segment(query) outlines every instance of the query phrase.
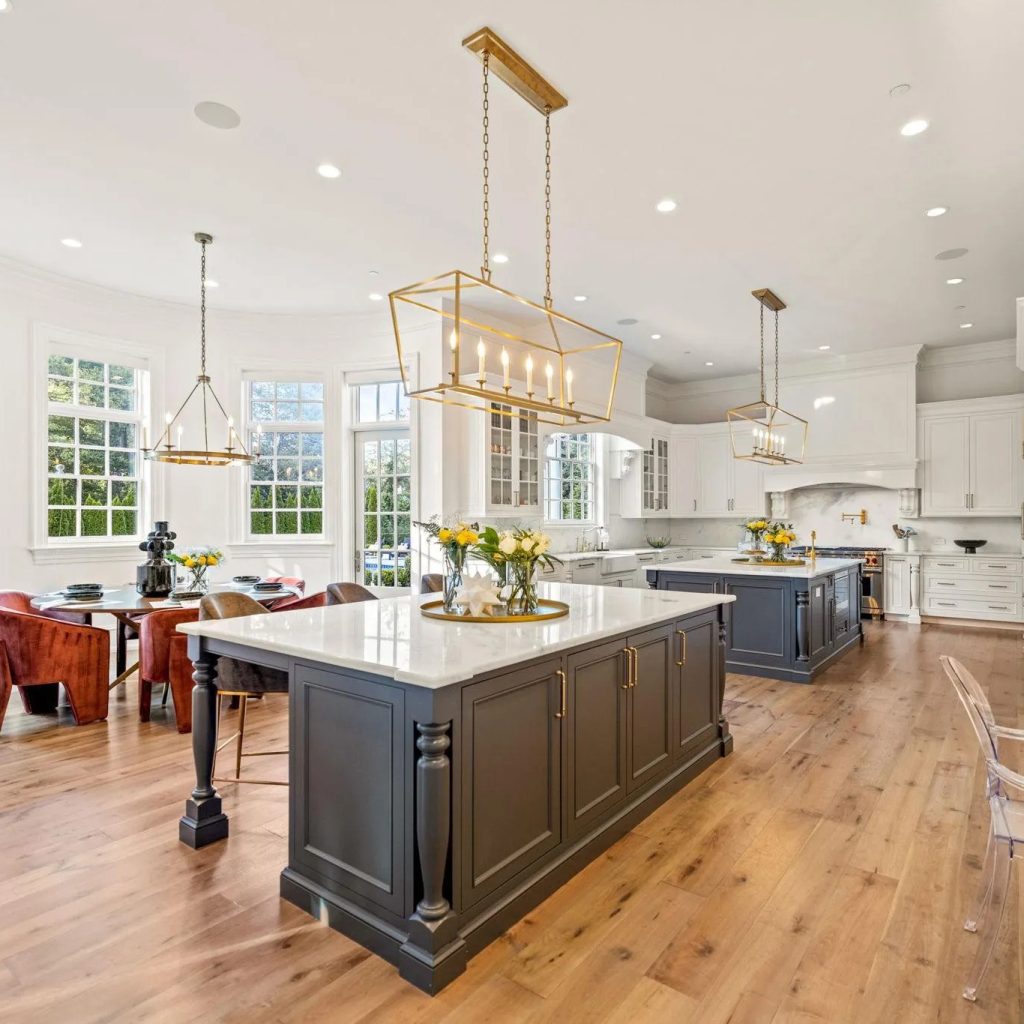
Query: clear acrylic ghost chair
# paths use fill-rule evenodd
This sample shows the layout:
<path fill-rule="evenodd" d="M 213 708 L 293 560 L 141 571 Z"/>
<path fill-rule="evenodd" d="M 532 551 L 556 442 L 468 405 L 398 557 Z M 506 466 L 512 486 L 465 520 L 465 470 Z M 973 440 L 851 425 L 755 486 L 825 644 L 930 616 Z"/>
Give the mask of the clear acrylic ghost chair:
<path fill-rule="evenodd" d="M 979 946 L 963 994 L 965 999 L 975 1002 L 980 984 L 991 961 L 1003 917 L 1013 861 L 1018 856 L 1024 857 L 1024 801 L 1012 798 L 1006 791 L 1006 786 L 1024 794 L 1024 776 L 1006 767 L 999 761 L 999 739 L 1024 741 L 1024 730 L 998 725 L 995 721 L 987 696 L 971 673 L 958 660 L 942 655 L 940 661 L 967 713 L 985 757 L 987 774 L 986 791 L 990 812 L 990 827 L 980 887 L 963 926 L 966 930 L 979 933 Z"/>

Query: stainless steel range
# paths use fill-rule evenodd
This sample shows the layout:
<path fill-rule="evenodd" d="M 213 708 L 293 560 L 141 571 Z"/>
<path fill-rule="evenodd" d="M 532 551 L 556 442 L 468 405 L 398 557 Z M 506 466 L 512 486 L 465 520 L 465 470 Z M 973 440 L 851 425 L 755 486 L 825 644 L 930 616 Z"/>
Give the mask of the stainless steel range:
<path fill-rule="evenodd" d="M 861 618 L 881 619 L 884 615 L 884 559 L 887 549 L 881 548 L 845 547 L 832 547 L 816 546 L 817 555 L 824 558 L 855 558 L 862 561 Z M 805 547 L 795 547 L 791 549 L 794 554 L 805 555 L 809 549 Z"/>

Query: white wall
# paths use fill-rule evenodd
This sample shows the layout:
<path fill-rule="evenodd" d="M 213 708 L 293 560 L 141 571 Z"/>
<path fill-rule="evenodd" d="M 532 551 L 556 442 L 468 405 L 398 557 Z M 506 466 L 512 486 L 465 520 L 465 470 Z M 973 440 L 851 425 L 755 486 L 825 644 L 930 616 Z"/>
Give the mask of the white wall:
<path fill-rule="evenodd" d="M 32 552 L 31 451 L 32 389 L 46 386 L 29 375 L 34 322 L 153 348 L 166 372 L 153 371 L 153 406 L 157 419 L 168 404 L 180 402 L 198 372 L 198 310 L 89 286 L 0 260 L 0 431 L 4 440 L 3 474 L 8 497 L 0 506 L 0 586 L 37 591 L 87 577 L 109 584 L 134 579 L 134 567 L 143 557 L 136 551 L 126 550 L 104 561 L 86 560 L 70 551 L 59 563 L 38 563 Z M 357 368 L 388 361 L 397 364 L 387 308 L 368 316 L 263 316 L 218 312 L 214 292 L 208 317 L 208 367 L 217 391 L 239 423 L 242 368 L 313 369 L 330 375 L 344 367 Z M 147 464 L 147 470 L 162 482 L 163 498 L 153 517 L 168 519 L 182 544 L 229 544 L 231 537 L 232 488 L 238 485 L 238 469 Z M 225 573 L 298 574 L 318 588 L 338 573 L 336 550 L 324 545 L 308 552 L 293 546 L 272 553 L 264 543 L 251 549 L 233 548 Z M 352 453 L 337 450 L 327 455 L 348 465 Z M 337 530 L 351 531 L 351 517 L 342 511 Z"/>

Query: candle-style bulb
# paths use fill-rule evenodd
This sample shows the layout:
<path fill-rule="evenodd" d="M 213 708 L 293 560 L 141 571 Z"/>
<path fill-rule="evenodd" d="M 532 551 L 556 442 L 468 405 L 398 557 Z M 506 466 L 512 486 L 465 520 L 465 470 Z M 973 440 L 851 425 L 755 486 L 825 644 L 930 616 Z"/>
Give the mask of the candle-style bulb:
<path fill-rule="evenodd" d="M 528 395 L 532 395 L 533 391 L 533 369 L 534 365 L 532 355 L 528 354 L 525 361 L 526 375 L 526 390 Z"/>
<path fill-rule="evenodd" d="M 457 331 L 453 329 L 450 334 L 449 339 L 449 345 L 452 352 L 456 351 L 458 344 L 458 338 Z"/>
<path fill-rule="evenodd" d="M 165 415 L 165 422 L 168 426 L 172 423 L 173 419 L 172 413 L 168 411 Z"/>
<path fill-rule="evenodd" d="M 501 353 L 501 362 L 503 370 L 503 384 L 507 390 L 510 386 L 510 359 L 507 351 L 503 346 Z"/>

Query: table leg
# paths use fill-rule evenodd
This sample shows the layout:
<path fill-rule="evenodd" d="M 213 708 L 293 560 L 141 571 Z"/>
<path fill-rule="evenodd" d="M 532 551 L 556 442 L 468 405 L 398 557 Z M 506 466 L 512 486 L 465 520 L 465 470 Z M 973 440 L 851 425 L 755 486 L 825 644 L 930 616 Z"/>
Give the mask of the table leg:
<path fill-rule="evenodd" d="M 192 707 L 193 715 L 192 735 L 196 780 L 196 785 L 186 802 L 185 813 L 179 822 L 179 839 L 194 849 L 226 838 L 228 834 L 228 819 L 221 809 L 221 800 L 212 782 L 217 733 L 217 656 L 202 652 L 194 660 Z"/>
<path fill-rule="evenodd" d="M 117 700 L 123 700 L 127 699 L 127 688 L 125 684 L 125 677 L 130 674 L 127 669 L 127 620 L 120 615 L 115 615 L 116 626 L 115 631 L 115 680 L 110 684 L 109 690 L 118 687 Z"/>

